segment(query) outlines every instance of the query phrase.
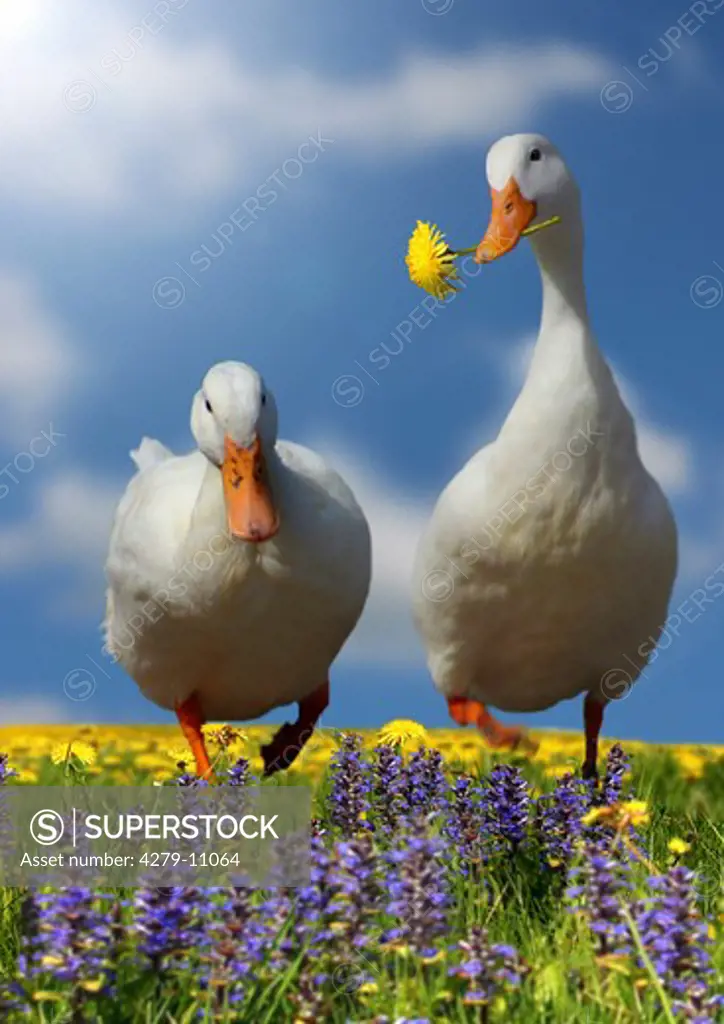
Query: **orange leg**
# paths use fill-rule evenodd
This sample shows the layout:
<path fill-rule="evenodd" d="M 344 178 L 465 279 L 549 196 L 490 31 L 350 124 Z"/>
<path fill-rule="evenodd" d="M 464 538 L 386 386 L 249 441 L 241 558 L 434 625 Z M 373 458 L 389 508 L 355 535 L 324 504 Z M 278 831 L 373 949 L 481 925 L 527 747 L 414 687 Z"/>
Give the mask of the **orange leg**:
<path fill-rule="evenodd" d="M 536 746 L 527 736 L 524 730 L 518 727 L 504 725 L 491 715 L 484 704 L 462 697 L 454 697 L 447 700 L 450 716 L 460 726 L 474 725 L 480 730 L 491 747 L 498 749 L 509 749 L 514 750 L 521 746 L 530 750 Z"/>
<path fill-rule="evenodd" d="M 583 777 L 589 779 L 597 779 L 598 740 L 604 717 L 604 704 L 597 700 L 589 693 L 584 699 L 584 716 L 586 751 L 585 759 L 582 769 Z"/>
<path fill-rule="evenodd" d="M 211 764 L 208 756 L 202 731 L 202 727 L 205 723 L 196 694 L 177 705 L 176 712 L 182 730 L 195 757 L 197 774 L 200 778 L 207 779 L 211 776 L 212 772 Z"/>
<path fill-rule="evenodd" d="M 299 716 L 294 724 L 286 723 L 277 732 L 269 744 L 263 746 L 261 751 L 265 766 L 264 775 L 269 776 L 282 769 L 288 768 L 297 757 L 312 734 L 319 719 L 329 703 L 329 683 L 328 681 L 310 695 L 299 702 Z"/>

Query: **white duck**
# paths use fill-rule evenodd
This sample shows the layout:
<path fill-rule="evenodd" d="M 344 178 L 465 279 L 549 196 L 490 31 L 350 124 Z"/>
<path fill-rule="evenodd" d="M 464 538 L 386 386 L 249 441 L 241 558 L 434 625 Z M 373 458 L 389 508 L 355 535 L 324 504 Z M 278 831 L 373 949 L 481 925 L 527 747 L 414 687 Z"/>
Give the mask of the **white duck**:
<path fill-rule="evenodd" d="M 191 428 L 199 450 L 176 457 L 158 442 L 145 439 L 133 457 L 139 470 L 130 482 L 116 512 L 107 564 L 106 644 L 152 702 L 175 711 L 194 754 L 200 777 L 211 772 L 201 727 L 209 719 L 253 719 L 285 703 L 299 702 L 298 721 L 283 726 L 263 752 L 267 775 L 292 762 L 310 735 L 329 698 L 328 669 L 360 617 L 367 596 L 371 571 L 370 537 L 366 520 L 345 482 L 312 450 L 278 439 L 275 400 L 256 371 L 240 362 L 224 362 L 210 369 L 192 403 Z"/>
<path fill-rule="evenodd" d="M 540 331 L 526 381 L 496 440 L 478 452 L 443 491 L 417 551 L 413 609 L 436 687 L 446 697 L 452 717 L 460 724 L 476 724 L 494 745 L 517 745 L 522 730 L 500 725 L 485 706 L 520 712 L 539 711 L 583 692 L 586 742 L 584 775 L 595 776 L 598 738 L 607 701 L 626 694 L 646 663 L 665 620 L 677 564 L 677 530 L 666 498 L 639 458 L 634 423 L 589 327 L 583 277 L 583 232 L 578 189 L 559 152 L 541 135 L 523 134 L 502 138 L 489 150 L 486 171 L 492 195 L 492 219 L 474 258 L 484 264 L 513 249 L 525 228 L 557 215 L 560 223 L 530 236 L 542 278 L 543 300 Z"/>

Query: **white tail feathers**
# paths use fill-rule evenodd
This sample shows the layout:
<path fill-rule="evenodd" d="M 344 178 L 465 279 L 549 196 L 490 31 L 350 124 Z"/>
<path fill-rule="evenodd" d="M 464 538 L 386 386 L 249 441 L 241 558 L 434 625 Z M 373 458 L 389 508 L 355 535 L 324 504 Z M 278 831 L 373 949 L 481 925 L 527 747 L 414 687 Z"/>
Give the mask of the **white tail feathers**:
<path fill-rule="evenodd" d="M 143 437 L 137 449 L 131 450 L 130 455 L 137 467 L 139 471 L 152 467 L 164 461 L 172 456 L 172 452 L 157 440 L 147 437 Z"/>

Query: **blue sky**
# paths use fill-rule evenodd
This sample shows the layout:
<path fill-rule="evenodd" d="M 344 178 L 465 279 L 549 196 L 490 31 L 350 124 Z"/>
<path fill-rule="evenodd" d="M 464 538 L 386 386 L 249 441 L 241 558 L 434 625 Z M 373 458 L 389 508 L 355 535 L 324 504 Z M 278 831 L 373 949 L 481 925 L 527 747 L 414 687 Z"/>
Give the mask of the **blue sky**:
<path fill-rule="evenodd" d="M 190 447 L 190 399 L 206 369 L 219 359 L 238 358 L 258 366 L 277 395 L 282 435 L 323 448 L 351 481 L 371 520 L 376 548 L 373 594 L 364 619 L 333 671 L 333 699 L 325 724 L 370 726 L 398 716 L 446 725 L 445 705 L 433 690 L 408 615 L 408 573 L 416 539 L 437 494 L 466 458 L 493 437 L 521 384 L 539 313 L 538 275 L 527 246 L 484 271 L 425 329 L 416 328 L 384 369 L 370 355 L 391 337 L 424 297 L 408 280 L 401 258 L 416 219 L 437 220 L 457 247 L 476 244 L 489 214 L 483 159 L 491 142 L 510 131 L 543 131 L 558 144 L 582 187 L 587 240 L 587 282 L 593 325 L 638 420 L 643 457 L 670 495 L 680 528 L 682 561 L 666 643 L 639 687 L 607 713 L 609 734 L 673 741 L 721 741 L 723 598 L 698 609 L 691 597 L 724 562 L 724 475 L 721 383 L 724 366 L 724 210 L 719 195 L 722 161 L 724 2 L 605 5 L 519 2 L 511 7 L 468 0 L 371 0 L 351 5 L 273 0 L 205 5 L 199 1 L 54 4 L 29 0 L 21 9 L 1 2 L 0 202 L 3 227 L 0 269 L 0 456 L 0 576 L 5 624 L 0 709 L 2 721 L 167 721 L 102 653 L 103 565 L 112 510 L 132 470 L 127 452 L 147 433 L 181 450 Z M 579 701 L 527 719 L 531 724 L 579 727 Z"/>

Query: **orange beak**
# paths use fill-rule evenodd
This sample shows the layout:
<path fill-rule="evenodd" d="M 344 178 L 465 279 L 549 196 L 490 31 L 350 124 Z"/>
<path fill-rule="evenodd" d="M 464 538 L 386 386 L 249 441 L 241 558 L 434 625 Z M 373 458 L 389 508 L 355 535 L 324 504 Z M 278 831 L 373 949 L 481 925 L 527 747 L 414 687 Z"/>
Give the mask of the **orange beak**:
<path fill-rule="evenodd" d="M 531 223 L 536 215 L 536 203 L 524 198 L 515 179 L 512 176 L 502 190 L 491 189 L 492 203 L 491 219 L 484 237 L 477 248 L 474 260 L 478 263 L 488 263 L 509 252 L 516 246 L 523 232 Z"/>
<path fill-rule="evenodd" d="M 273 537 L 279 529 L 279 521 L 267 479 L 266 468 L 260 441 L 257 436 L 249 448 L 240 447 L 227 436 L 225 440 L 225 451 L 222 474 L 229 529 L 232 535 L 253 543 L 260 543 Z"/>

